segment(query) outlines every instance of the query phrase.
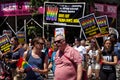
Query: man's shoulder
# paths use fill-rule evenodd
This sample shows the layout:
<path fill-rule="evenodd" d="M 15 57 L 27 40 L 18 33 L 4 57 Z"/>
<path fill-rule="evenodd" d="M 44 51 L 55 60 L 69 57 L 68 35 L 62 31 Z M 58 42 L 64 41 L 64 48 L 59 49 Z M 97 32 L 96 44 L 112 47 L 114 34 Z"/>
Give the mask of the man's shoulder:
<path fill-rule="evenodd" d="M 67 49 L 65 50 L 70 51 L 78 51 L 76 49 L 70 46 L 67 46 Z"/>
<path fill-rule="evenodd" d="M 72 47 L 70 47 L 68 51 L 72 52 L 69 54 L 74 53 L 72 54 L 79 53 L 79 51 Z"/>

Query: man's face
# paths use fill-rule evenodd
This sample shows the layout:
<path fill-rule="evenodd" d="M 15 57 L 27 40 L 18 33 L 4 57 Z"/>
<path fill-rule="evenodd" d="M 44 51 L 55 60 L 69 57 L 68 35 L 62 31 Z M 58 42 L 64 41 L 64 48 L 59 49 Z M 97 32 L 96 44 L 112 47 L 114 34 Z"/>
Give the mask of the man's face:
<path fill-rule="evenodd" d="M 51 47 L 51 43 L 49 42 L 47 42 L 46 45 L 47 48 L 50 48 Z"/>
<path fill-rule="evenodd" d="M 80 40 L 79 42 L 76 38 L 75 40 L 75 44 L 78 45 L 80 45 Z"/>
<path fill-rule="evenodd" d="M 86 41 L 85 40 L 81 40 L 81 45 L 84 46 L 85 46 Z"/>
<path fill-rule="evenodd" d="M 14 39 L 12 38 L 11 37 L 10 43 L 13 45 L 17 44 L 16 43 Z"/>
<path fill-rule="evenodd" d="M 110 39 L 114 44 L 117 42 L 117 38 L 113 35 L 112 36 L 111 34 Z"/>
<path fill-rule="evenodd" d="M 63 45 L 63 41 L 64 41 L 62 37 L 60 36 L 58 36 L 56 37 L 54 42 L 59 49 L 61 49 Z"/>

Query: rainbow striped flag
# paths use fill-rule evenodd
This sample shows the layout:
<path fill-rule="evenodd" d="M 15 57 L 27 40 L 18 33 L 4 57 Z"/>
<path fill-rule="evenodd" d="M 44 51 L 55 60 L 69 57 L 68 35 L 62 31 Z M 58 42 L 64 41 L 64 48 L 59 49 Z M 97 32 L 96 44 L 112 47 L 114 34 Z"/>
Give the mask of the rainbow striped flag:
<path fill-rule="evenodd" d="M 32 66 L 26 61 L 21 57 L 22 58 L 19 58 L 17 65 L 18 68 L 22 68 L 27 70 L 32 68 Z"/>

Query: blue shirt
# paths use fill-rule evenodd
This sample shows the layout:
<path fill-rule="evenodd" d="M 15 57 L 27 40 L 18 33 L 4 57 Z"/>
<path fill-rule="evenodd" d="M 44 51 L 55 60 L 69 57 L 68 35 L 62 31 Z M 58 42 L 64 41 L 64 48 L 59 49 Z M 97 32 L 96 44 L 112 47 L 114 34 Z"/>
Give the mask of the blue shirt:
<path fill-rule="evenodd" d="M 11 53 L 13 61 L 14 60 L 16 60 L 23 56 L 24 50 L 25 49 L 21 48 L 16 51 L 17 52 Z M 12 68 L 16 68 L 16 64 L 17 62 L 13 63 L 10 64 Z M 11 47 L 11 51 L 13 51 L 13 47 Z"/>
<path fill-rule="evenodd" d="M 33 67 L 37 68 L 42 69 L 42 62 L 43 62 L 42 58 L 34 58 L 34 57 L 30 55 L 30 57 L 28 61 L 29 64 Z M 43 80 L 41 75 L 39 75 L 41 74 L 33 71 L 32 70 L 31 68 L 28 72 L 27 70 L 27 75 L 26 80 Z"/>
<path fill-rule="evenodd" d="M 55 60 L 56 52 L 55 50 L 52 54 L 50 62 L 52 62 L 52 71 L 54 74 L 55 68 Z"/>
<path fill-rule="evenodd" d="M 120 60 L 120 43 L 118 41 L 114 46 L 114 51 L 117 56 L 118 56 L 118 60 Z"/>

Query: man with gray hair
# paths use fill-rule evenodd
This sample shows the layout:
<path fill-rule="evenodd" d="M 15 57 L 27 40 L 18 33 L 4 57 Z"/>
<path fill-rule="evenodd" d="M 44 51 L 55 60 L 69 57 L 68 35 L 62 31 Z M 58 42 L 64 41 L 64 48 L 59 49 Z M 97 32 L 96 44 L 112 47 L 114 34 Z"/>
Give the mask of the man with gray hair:
<path fill-rule="evenodd" d="M 61 35 L 58 35 L 55 37 L 55 41 L 54 42 L 57 46 L 58 47 L 58 51 L 56 53 L 55 62 L 56 66 L 55 71 L 55 75 L 54 80 L 81 80 L 82 74 L 82 59 L 78 51 L 68 45 L 65 40 L 65 37 Z"/>

